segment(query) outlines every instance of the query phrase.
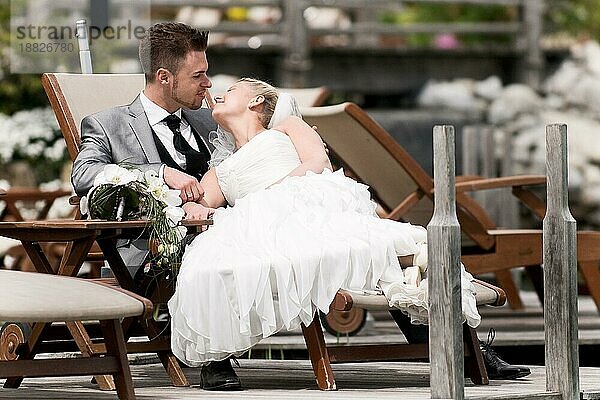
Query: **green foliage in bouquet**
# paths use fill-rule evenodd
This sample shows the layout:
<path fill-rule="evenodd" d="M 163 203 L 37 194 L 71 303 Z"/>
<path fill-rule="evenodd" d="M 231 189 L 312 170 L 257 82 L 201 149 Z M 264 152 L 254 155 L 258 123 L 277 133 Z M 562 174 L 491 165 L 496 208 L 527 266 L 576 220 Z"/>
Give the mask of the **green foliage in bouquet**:
<path fill-rule="evenodd" d="M 168 271 L 176 276 L 181 263 L 181 259 L 183 251 L 183 240 L 188 230 L 180 224 L 184 214 L 179 196 L 179 191 L 169 189 L 162 179 L 153 171 L 143 172 L 129 165 L 127 167 L 111 164 L 105 166 L 102 172 L 95 178 L 94 186 L 89 192 L 88 197 L 82 198 L 80 206 L 83 214 L 87 214 L 92 218 L 121 221 L 126 220 L 143 219 L 148 221 L 148 239 L 151 244 L 150 248 L 155 250 L 151 261 L 154 272 Z"/>

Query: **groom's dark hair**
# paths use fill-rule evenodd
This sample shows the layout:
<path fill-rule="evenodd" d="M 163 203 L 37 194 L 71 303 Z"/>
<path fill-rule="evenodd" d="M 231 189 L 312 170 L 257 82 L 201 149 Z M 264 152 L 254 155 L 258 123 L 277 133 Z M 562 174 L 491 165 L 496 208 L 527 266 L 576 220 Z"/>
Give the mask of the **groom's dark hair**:
<path fill-rule="evenodd" d="M 156 71 L 161 68 L 164 68 L 176 75 L 182 63 L 190 51 L 205 51 L 208 43 L 208 31 L 203 31 L 185 24 L 176 22 L 156 23 L 147 30 L 139 45 L 139 56 L 143 71 L 146 77 L 146 82 L 154 82 Z"/>

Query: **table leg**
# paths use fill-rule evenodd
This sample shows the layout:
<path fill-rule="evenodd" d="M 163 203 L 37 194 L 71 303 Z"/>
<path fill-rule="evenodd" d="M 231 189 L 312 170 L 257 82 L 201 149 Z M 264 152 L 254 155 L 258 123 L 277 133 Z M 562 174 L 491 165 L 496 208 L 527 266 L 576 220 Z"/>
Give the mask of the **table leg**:
<path fill-rule="evenodd" d="M 76 276 L 80 269 L 95 240 L 95 236 L 89 236 L 79 239 L 77 239 L 67 243 L 64 255 L 62 257 L 58 271 L 58 275 Z"/>
<path fill-rule="evenodd" d="M 83 357 L 91 357 L 99 355 L 94 350 L 93 343 L 86 330 L 82 322 L 78 321 L 74 322 L 66 322 L 67 327 L 81 352 Z M 112 378 L 110 375 L 98 375 L 94 377 L 98 385 L 101 390 L 113 390 L 116 388 Z"/>
<path fill-rule="evenodd" d="M 134 281 L 116 248 L 114 239 L 98 238 L 96 240 L 110 266 L 113 274 L 122 288 L 131 291 L 135 292 Z"/>
<path fill-rule="evenodd" d="M 97 241 L 111 267 L 111 269 L 121 287 L 135 292 L 134 282 L 125 265 L 114 244 L 114 239 L 104 239 L 98 238 Z M 189 386 L 189 383 L 183 372 L 179 363 L 171 351 L 158 350 L 157 354 L 163 365 L 174 386 Z M 162 328 L 152 319 L 147 319 L 140 322 L 145 332 L 150 339 L 162 336 L 164 333 Z"/>
<path fill-rule="evenodd" d="M 22 240 L 22 245 L 32 262 L 38 273 L 55 274 L 55 271 L 51 265 L 38 242 L 32 242 Z"/>

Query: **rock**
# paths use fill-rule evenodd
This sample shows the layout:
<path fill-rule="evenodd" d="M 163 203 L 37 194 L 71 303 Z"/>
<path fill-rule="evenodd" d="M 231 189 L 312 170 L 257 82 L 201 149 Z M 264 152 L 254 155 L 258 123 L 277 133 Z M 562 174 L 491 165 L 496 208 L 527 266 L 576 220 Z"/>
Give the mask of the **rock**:
<path fill-rule="evenodd" d="M 589 40 L 584 42 L 579 43 L 571 48 L 571 53 L 573 58 L 580 61 L 587 71 L 595 75 L 600 76 L 600 45 L 597 41 Z"/>
<path fill-rule="evenodd" d="M 549 94 L 543 99 L 544 103 L 543 107 L 546 108 L 559 110 L 564 108 L 567 106 L 567 102 L 565 98 L 561 96 L 554 94 Z"/>
<path fill-rule="evenodd" d="M 425 107 L 439 107 L 448 108 L 461 111 L 470 112 L 479 112 L 485 109 L 487 103 L 484 101 L 475 97 L 473 90 L 473 81 L 469 80 L 458 80 L 450 82 L 443 82 L 429 81 L 422 90 L 417 100 L 418 104 Z"/>
<path fill-rule="evenodd" d="M 547 93 L 556 94 L 560 96 L 564 96 L 568 94 L 571 89 L 579 79 L 583 76 L 585 72 L 582 67 L 578 66 L 574 61 L 569 60 L 564 62 L 554 74 L 546 80 L 543 86 L 545 92 Z"/>
<path fill-rule="evenodd" d="M 475 83 L 474 88 L 474 93 L 478 96 L 490 101 L 494 100 L 500 96 L 502 92 L 502 83 L 499 77 L 495 76 L 491 76 L 484 80 Z"/>
<path fill-rule="evenodd" d="M 513 84 L 505 87 L 501 94 L 491 105 L 488 111 L 488 119 L 491 124 L 495 125 L 503 123 L 515 118 L 522 113 L 535 113 L 539 111 L 543 103 L 541 99 L 532 88 L 522 84 Z"/>
<path fill-rule="evenodd" d="M 580 77 L 580 79 L 575 82 L 572 88 L 565 96 L 567 103 L 575 105 L 582 108 L 587 108 L 593 112 L 600 112 L 600 76 L 598 77 L 587 74 Z"/>

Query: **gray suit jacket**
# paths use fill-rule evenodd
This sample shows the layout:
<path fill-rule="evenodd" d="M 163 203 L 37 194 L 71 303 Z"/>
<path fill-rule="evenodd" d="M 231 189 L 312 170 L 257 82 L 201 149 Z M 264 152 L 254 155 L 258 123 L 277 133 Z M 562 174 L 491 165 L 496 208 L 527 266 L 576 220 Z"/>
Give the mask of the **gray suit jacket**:
<path fill-rule="evenodd" d="M 154 140 L 151 128 L 141 102 L 139 96 L 130 104 L 109 109 L 83 118 L 81 126 L 81 146 L 80 151 L 73 165 L 72 178 L 73 187 L 79 196 L 85 196 L 92 186 L 95 178 L 105 165 L 123 162 L 134 164 L 143 171 L 152 170 L 158 172 L 162 164 Z M 216 130 L 216 125 L 212 118 L 210 110 L 206 109 L 197 110 L 182 110 L 183 116 L 193 129 L 208 143 L 208 135 L 211 130 Z M 147 254 L 147 241 L 135 241 L 133 242 L 119 242 L 119 251 L 127 266 L 139 267 L 143 262 Z M 209 143 L 209 151 L 214 150 Z"/>

